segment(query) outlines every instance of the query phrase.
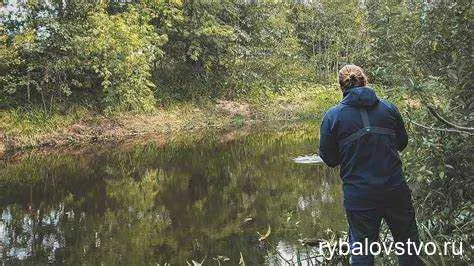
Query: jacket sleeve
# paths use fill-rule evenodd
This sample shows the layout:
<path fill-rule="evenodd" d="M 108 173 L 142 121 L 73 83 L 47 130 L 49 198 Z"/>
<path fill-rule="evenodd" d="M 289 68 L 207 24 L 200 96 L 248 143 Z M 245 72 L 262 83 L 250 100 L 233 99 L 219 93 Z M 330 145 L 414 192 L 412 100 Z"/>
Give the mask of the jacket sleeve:
<path fill-rule="evenodd" d="M 338 145 L 334 134 L 331 133 L 332 122 L 327 112 L 323 119 L 320 130 L 319 154 L 322 159 L 326 165 L 330 167 L 334 167 L 340 164 L 340 157 Z"/>
<path fill-rule="evenodd" d="M 391 108 L 394 113 L 396 122 L 396 128 L 395 132 L 396 136 L 396 147 L 398 151 L 401 151 L 405 149 L 408 143 L 408 135 L 401 115 L 398 109 L 394 104 L 390 104 Z"/>

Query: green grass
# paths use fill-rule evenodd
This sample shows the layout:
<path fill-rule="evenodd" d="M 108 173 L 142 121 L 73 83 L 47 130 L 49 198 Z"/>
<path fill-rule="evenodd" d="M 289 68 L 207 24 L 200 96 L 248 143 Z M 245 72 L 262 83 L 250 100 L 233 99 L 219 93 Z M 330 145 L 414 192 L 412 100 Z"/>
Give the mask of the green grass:
<path fill-rule="evenodd" d="M 265 115 L 265 120 L 304 120 L 321 118 L 326 110 L 339 102 L 342 96 L 339 87 L 334 85 L 328 86 L 309 84 L 302 84 L 289 89 L 284 89 L 283 94 L 275 95 L 268 101 L 256 106 L 257 111 L 258 110 Z"/>
<path fill-rule="evenodd" d="M 51 132 L 70 125 L 80 120 L 89 112 L 85 107 L 79 106 L 73 106 L 62 112 L 56 111 L 51 111 L 53 112 L 45 111 L 40 108 L 20 108 L 0 111 L 0 130 L 9 135 L 31 136 Z"/>
<path fill-rule="evenodd" d="M 0 132 L 4 132 L 9 137 L 15 139 L 15 147 L 34 146 L 39 143 L 57 139 L 66 138 L 73 141 L 77 135 L 69 136 L 68 127 L 81 122 L 80 128 L 87 133 L 73 133 L 77 134 L 101 134 L 105 132 L 119 138 L 130 132 L 175 132 L 195 130 L 202 128 L 222 128 L 234 126 L 240 127 L 246 124 L 262 121 L 289 120 L 305 120 L 321 118 L 326 110 L 340 100 L 341 94 L 337 86 L 325 86 L 310 84 L 302 84 L 288 88 L 282 88 L 280 93 L 267 94 L 263 97 L 230 101 L 230 107 L 223 108 L 219 106 L 219 102 L 209 100 L 204 102 L 178 102 L 164 108 L 157 108 L 153 112 L 145 114 L 138 114 L 120 113 L 108 116 L 83 106 L 73 105 L 66 108 L 58 107 L 49 112 L 39 108 L 19 108 L 0 111 Z M 243 105 L 245 110 L 241 110 Z"/>

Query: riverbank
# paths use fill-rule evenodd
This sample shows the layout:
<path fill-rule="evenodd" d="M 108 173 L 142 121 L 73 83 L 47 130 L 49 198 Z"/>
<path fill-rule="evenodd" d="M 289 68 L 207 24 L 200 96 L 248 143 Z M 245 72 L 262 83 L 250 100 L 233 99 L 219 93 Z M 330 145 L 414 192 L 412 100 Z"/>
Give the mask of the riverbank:
<path fill-rule="evenodd" d="M 248 101 L 240 100 L 233 101 L 221 100 L 209 101 L 201 103 L 178 103 L 165 107 L 157 107 L 153 112 L 145 114 L 135 114 L 125 113 L 106 116 L 102 113 L 88 109 L 82 106 L 71 106 L 61 111 L 45 112 L 37 109 L 29 110 L 0 110 L 0 157 L 20 151 L 29 150 L 53 150 L 66 147 L 81 147 L 89 144 L 114 143 L 152 135 L 156 139 L 169 135 L 192 132 L 209 128 L 222 129 L 272 121 L 316 119 L 322 116 L 325 110 L 340 99 L 340 93 L 337 87 L 329 86 L 305 86 L 304 88 L 294 89 L 278 95 L 272 94 L 264 99 Z"/>

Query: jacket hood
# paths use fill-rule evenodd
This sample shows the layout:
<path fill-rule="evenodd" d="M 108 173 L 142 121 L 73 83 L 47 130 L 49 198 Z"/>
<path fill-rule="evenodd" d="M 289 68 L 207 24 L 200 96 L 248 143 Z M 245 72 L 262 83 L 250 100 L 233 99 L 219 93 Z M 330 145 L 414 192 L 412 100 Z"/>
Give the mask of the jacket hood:
<path fill-rule="evenodd" d="M 378 104 L 379 100 L 375 92 L 372 88 L 366 87 L 351 87 L 353 88 L 347 89 L 343 94 L 344 99 L 340 103 L 356 107 L 370 108 Z"/>

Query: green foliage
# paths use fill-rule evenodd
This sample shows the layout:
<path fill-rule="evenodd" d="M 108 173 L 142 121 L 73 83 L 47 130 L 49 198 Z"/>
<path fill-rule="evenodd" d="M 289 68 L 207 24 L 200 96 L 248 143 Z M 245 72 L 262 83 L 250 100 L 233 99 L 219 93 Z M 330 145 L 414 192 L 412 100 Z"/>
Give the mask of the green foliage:
<path fill-rule="evenodd" d="M 158 84 L 158 89 L 156 94 L 159 99 L 170 96 L 178 99 L 202 97 L 206 95 L 217 95 L 220 88 L 219 84 L 233 57 L 233 48 L 236 44 L 237 37 L 234 28 L 222 19 L 227 16 L 232 17 L 232 11 L 231 4 L 227 2 L 207 1 L 165 1 L 155 9 L 155 16 L 152 21 L 159 32 L 168 36 L 169 40 L 163 48 L 166 55 L 157 65 L 154 74 Z"/>
<path fill-rule="evenodd" d="M 283 92 L 283 87 L 298 84 L 309 80 L 312 75 L 311 69 L 307 67 L 301 59 L 300 53 L 302 49 L 299 43 L 293 23 L 289 19 L 291 12 L 291 5 L 284 1 L 262 1 L 240 6 L 240 19 L 237 25 L 240 35 L 237 56 L 230 71 L 231 75 L 227 85 L 235 89 L 227 94 L 231 96 L 240 95 L 250 98 L 256 98 L 277 92 Z"/>
<path fill-rule="evenodd" d="M 17 88 L 21 86 L 26 82 L 25 78 L 21 78 L 21 74 L 18 73 L 18 69 L 22 62 L 18 49 L 16 47 L 8 45 L 8 36 L 7 36 L 4 28 L 0 28 L 0 86 L 3 88 L 0 92 L 0 106 L 5 105 L 6 103 L 7 95 L 16 92 Z"/>
<path fill-rule="evenodd" d="M 403 155 L 406 174 L 410 181 L 415 184 L 414 192 L 420 231 L 424 239 L 441 243 L 445 241 L 462 241 L 465 247 L 469 245 L 472 226 L 468 225 L 472 219 L 472 190 L 474 185 L 472 179 L 473 152 L 472 136 L 467 133 L 454 133 L 441 130 L 429 130 L 425 128 L 447 128 L 446 124 L 439 121 L 427 110 L 428 105 L 434 108 L 444 117 L 455 124 L 468 127 L 472 125 L 472 91 L 470 84 L 472 77 L 472 35 L 472 21 L 474 11 L 469 1 L 456 1 L 444 0 L 430 3 L 425 1 L 405 1 L 401 3 L 392 1 L 367 1 L 367 7 L 373 12 L 369 13 L 369 34 L 372 38 L 372 52 L 370 72 L 375 81 L 395 89 L 390 94 L 403 110 L 405 119 L 426 126 L 422 128 L 414 124 L 409 124 L 411 150 Z M 464 256 L 433 256 L 424 258 L 430 263 L 451 265 L 462 262 L 467 263 L 471 262 L 472 252 L 468 251 Z"/>
<path fill-rule="evenodd" d="M 38 95 L 43 107 L 50 106 L 56 97 L 66 96 L 70 94 L 74 67 L 74 62 L 67 56 L 72 51 L 66 40 L 70 36 L 67 28 L 61 27 L 53 17 L 52 11 L 39 4 L 32 5 L 23 14 L 26 20 L 8 25 L 0 26 L 4 30 L 1 31 L 0 60 L 5 62 L 0 70 L 0 84 L 2 88 L 0 93 L 4 95 L 12 94 L 18 97 L 14 100 L 31 103 L 33 94 Z"/>
<path fill-rule="evenodd" d="M 154 85 L 151 80 L 151 65 L 157 56 L 162 56 L 162 51 L 158 48 L 166 41 L 166 37 L 155 34 L 154 28 L 141 18 L 135 9 L 127 12 L 111 15 L 104 13 L 93 13 L 88 18 L 88 29 L 80 36 L 76 36 L 73 41 L 83 65 L 90 69 L 100 77 L 100 84 L 104 94 L 105 112 L 130 110 L 145 111 L 153 110 L 154 102 L 152 89 Z"/>
<path fill-rule="evenodd" d="M 154 106 L 153 89 L 154 85 L 151 79 L 151 65 L 162 56 L 161 46 L 166 40 L 166 36 L 157 35 L 153 26 L 133 8 L 128 8 L 123 13 L 109 14 L 105 12 L 107 6 L 76 5 L 73 1 L 66 7 L 59 3 L 51 4 L 41 1 L 28 1 L 19 5 L 25 17 L 20 20 L 11 13 L 2 23 L 0 54 L 0 60 L 5 63 L 0 70 L 1 95 L 12 95 L 11 99 L 19 104 L 30 103 L 38 99 L 44 108 L 52 108 L 53 102 L 56 98 L 62 98 L 75 94 L 79 98 L 83 98 L 89 93 L 100 97 L 106 112 L 119 111 L 150 111 Z M 9 104 L 2 96 L 3 104 Z"/>
<path fill-rule="evenodd" d="M 308 5 L 301 5 L 297 4 L 293 6 L 292 15 L 292 20 L 296 27 L 299 41 L 304 48 L 304 55 L 311 64 L 313 71 L 316 73 L 318 78 L 324 80 L 328 78 L 333 79 L 335 75 L 344 64 L 351 63 L 356 63 L 360 66 L 365 67 L 370 46 L 368 44 L 366 12 L 373 12 L 360 7 L 360 1 L 355 0 L 347 1 L 340 0 L 334 1 L 328 1 L 327 0 L 314 2 Z"/>
<path fill-rule="evenodd" d="M 45 106 L 56 98 L 63 100 L 70 95 L 74 99 L 82 99 L 91 94 L 101 99 L 106 111 L 137 110 L 150 110 L 155 103 L 150 91 L 160 103 L 168 99 L 197 99 L 211 97 L 258 97 L 281 91 L 281 87 L 306 82 L 326 83 L 328 79 L 333 80 L 338 69 L 345 63 L 357 63 L 366 68 L 373 82 L 404 85 L 409 80 L 425 81 L 428 76 L 435 76 L 443 84 L 455 88 L 466 87 L 472 76 L 470 69 L 471 52 L 469 18 L 473 17 L 469 1 L 439 1 L 432 3 L 421 1 L 366 1 L 363 5 L 358 1 L 322 1 L 307 3 L 288 1 L 207 1 L 150 0 L 137 2 L 105 1 L 96 6 L 90 1 L 79 4 L 75 1 L 48 3 L 44 1 L 27 1 L 21 5 L 22 12 L 4 11 L 5 17 L 1 21 L 0 71 L 3 105 L 13 102 L 20 104 L 39 99 Z M 453 93 L 466 100 L 473 94 Z"/>

